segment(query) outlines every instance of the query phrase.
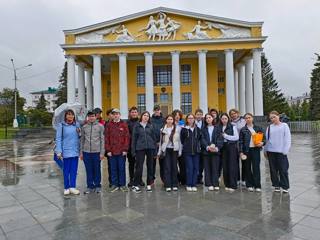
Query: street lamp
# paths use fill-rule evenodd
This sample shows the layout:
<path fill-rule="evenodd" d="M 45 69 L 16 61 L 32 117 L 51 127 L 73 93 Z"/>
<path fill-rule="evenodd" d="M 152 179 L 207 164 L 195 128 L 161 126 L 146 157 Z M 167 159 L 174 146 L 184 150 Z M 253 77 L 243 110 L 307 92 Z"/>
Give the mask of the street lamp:
<path fill-rule="evenodd" d="M 14 77 L 15 85 L 14 90 L 15 104 L 13 125 L 13 128 L 17 128 L 18 127 L 17 114 L 17 76 L 16 74 L 17 70 L 18 70 L 28 67 L 32 66 L 32 64 L 28 64 L 28 65 L 17 68 L 16 68 L 14 64 L 14 60 L 12 58 L 11 60 L 12 64 L 14 73 Z"/>

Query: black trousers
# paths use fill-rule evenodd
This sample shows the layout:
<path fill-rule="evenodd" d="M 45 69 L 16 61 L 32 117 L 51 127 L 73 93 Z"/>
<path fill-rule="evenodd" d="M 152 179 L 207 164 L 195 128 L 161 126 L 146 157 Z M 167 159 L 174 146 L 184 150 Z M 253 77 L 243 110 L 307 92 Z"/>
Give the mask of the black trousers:
<path fill-rule="evenodd" d="M 272 184 L 273 187 L 280 187 L 287 190 L 290 186 L 289 185 L 289 178 L 288 174 L 289 164 L 287 156 L 281 153 L 269 152 L 267 152 L 269 163 L 270 172 Z"/>
<path fill-rule="evenodd" d="M 252 147 L 254 148 L 250 148 L 248 153 L 247 154 L 247 159 L 243 161 L 247 162 L 246 163 L 245 165 L 246 169 L 246 187 L 248 187 L 261 188 L 260 171 L 260 163 L 261 159 L 260 152 L 260 148 Z"/>
<path fill-rule="evenodd" d="M 224 143 L 222 150 L 222 155 L 223 175 L 225 187 L 230 188 L 237 189 L 237 185 L 238 171 L 239 167 L 238 166 L 238 152 L 237 145 L 234 143 Z"/>
<path fill-rule="evenodd" d="M 133 157 L 131 153 L 129 153 L 131 151 L 129 151 L 127 156 L 128 161 L 129 165 L 129 175 L 130 181 L 131 183 L 134 179 L 135 161 L 136 163 L 135 157 Z"/>
<path fill-rule="evenodd" d="M 181 157 L 178 157 L 178 165 L 179 169 L 178 174 L 178 180 L 181 185 L 185 185 L 186 183 L 186 166 L 185 161 L 183 156 L 179 156 Z"/>
<path fill-rule="evenodd" d="M 210 186 L 218 187 L 219 185 L 219 172 L 220 160 L 220 156 L 216 154 L 210 154 L 208 155 L 203 155 L 204 166 L 205 176 L 205 186 L 209 187 Z"/>
<path fill-rule="evenodd" d="M 199 169 L 198 178 L 197 180 L 199 184 L 203 179 L 204 163 L 204 156 L 201 152 L 199 160 Z"/>
<path fill-rule="evenodd" d="M 142 177 L 143 171 L 143 167 L 145 159 L 146 157 L 147 173 L 147 185 L 151 185 L 154 181 L 154 149 L 146 149 L 144 150 L 140 150 L 136 151 L 136 157 L 135 169 L 134 178 L 134 186 L 136 186 L 140 185 Z"/>
<path fill-rule="evenodd" d="M 178 172 L 177 168 L 177 164 L 178 152 L 173 150 L 173 148 L 167 148 L 166 151 L 165 157 L 160 160 L 161 161 L 163 166 L 162 167 L 164 170 L 164 177 L 163 175 L 164 184 L 165 188 L 173 187 L 177 187 L 178 185 L 177 172 Z"/>

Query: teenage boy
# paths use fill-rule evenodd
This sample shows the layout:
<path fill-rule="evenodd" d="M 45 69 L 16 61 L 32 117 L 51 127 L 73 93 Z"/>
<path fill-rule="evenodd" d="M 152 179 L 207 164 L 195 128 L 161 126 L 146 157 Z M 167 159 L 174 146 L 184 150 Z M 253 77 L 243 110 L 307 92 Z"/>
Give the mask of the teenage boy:
<path fill-rule="evenodd" d="M 104 144 L 104 127 L 96 121 L 96 117 L 94 112 L 89 111 L 87 115 L 87 123 L 82 127 L 81 134 L 81 140 L 80 151 L 81 149 L 80 159 L 84 161 L 86 171 L 87 181 L 87 190 L 83 193 L 87 194 L 94 191 L 100 194 L 101 190 L 101 160 L 103 160 L 105 151 Z"/>
<path fill-rule="evenodd" d="M 205 126 L 204 119 L 204 113 L 202 109 L 196 109 L 195 114 L 195 123 L 198 128 L 202 131 L 202 130 Z M 199 171 L 197 179 L 197 184 L 203 185 L 203 180 L 204 162 L 204 157 L 202 152 L 200 153 L 199 164 Z"/>
<path fill-rule="evenodd" d="M 126 173 L 125 175 L 126 167 L 125 169 L 126 156 L 129 148 L 129 144 L 130 138 L 129 133 L 128 126 L 126 122 L 121 120 L 121 115 L 119 109 L 113 109 L 112 112 L 113 116 L 113 120 L 109 122 L 106 126 L 106 133 L 105 146 L 107 154 L 110 159 L 111 175 L 111 185 L 110 192 L 114 192 L 120 190 L 124 192 L 128 192 L 128 188 L 126 186 Z"/>

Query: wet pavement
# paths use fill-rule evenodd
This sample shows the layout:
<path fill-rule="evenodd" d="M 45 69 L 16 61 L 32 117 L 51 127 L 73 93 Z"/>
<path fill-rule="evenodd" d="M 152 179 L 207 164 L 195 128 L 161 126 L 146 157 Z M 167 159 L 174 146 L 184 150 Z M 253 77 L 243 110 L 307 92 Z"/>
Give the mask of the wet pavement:
<path fill-rule="evenodd" d="M 320 239 L 320 135 L 295 134 L 293 138 L 293 146 L 289 156 L 291 189 L 289 194 L 272 193 L 268 164 L 264 159 L 261 163 L 262 187 L 262 193 L 249 193 L 244 189 L 240 189 L 233 193 L 228 193 L 223 190 L 219 192 L 209 192 L 201 187 L 197 193 L 189 193 L 182 189 L 176 193 L 165 193 L 161 187 L 161 183 L 156 182 L 156 190 L 151 193 L 144 192 L 138 195 L 132 192 L 124 193 L 120 192 L 110 193 L 106 191 L 107 173 L 105 160 L 103 164 L 103 175 L 104 191 L 100 194 L 81 195 L 65 198 L 62 193 L 63 187 L 63 182 L 60 171 L 52 160 L 52 151 L 47 139 L 28 139 L 16 141 L 0 141 L 0 240 L 5 239 L 125 239 L 236 239 Z M 79 167 L 78 186 L 82 192 L 85 188 L 84 164 L 80 162 Z"/>

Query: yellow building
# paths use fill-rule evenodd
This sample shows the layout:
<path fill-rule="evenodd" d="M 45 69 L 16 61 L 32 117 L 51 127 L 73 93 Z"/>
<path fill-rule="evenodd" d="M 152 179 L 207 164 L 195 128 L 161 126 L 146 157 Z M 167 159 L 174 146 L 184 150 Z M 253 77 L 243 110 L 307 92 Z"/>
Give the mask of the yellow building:
<path fill-rule="evenodd" d="M 205 111 L 209 108 L 214 108 L 225 111 L 235 107 L 240 109 L 242 113 L 251 112 L 258 116 L 263 116 L 261 66 L 262 43 L 267 39 L 262 34 L 262 22 L 249 22 L 213 16 L 167 8 L 159 7 L 108 21 L 70 30 L 65 30 L 65 43 L 61 45 L 65 52 L 68 64 L 68 102 L 75 102 L 75 90 L 77 85 L 79 102 L 86 105 L 89 109 L 96 107 L 101 107 L 105 110 L 112 107 L 120 108 L 123 119 L 127 117 L 128 107 L 137 106 L 140 111 L 145 110 L 152 112 L 154 104 L 159 104 L 165 114 L 175 109 L 182 109 L 183 113 L 194 112 L 198 107 Z M 78 82 L 76 85 L 76 75 Z"/>

